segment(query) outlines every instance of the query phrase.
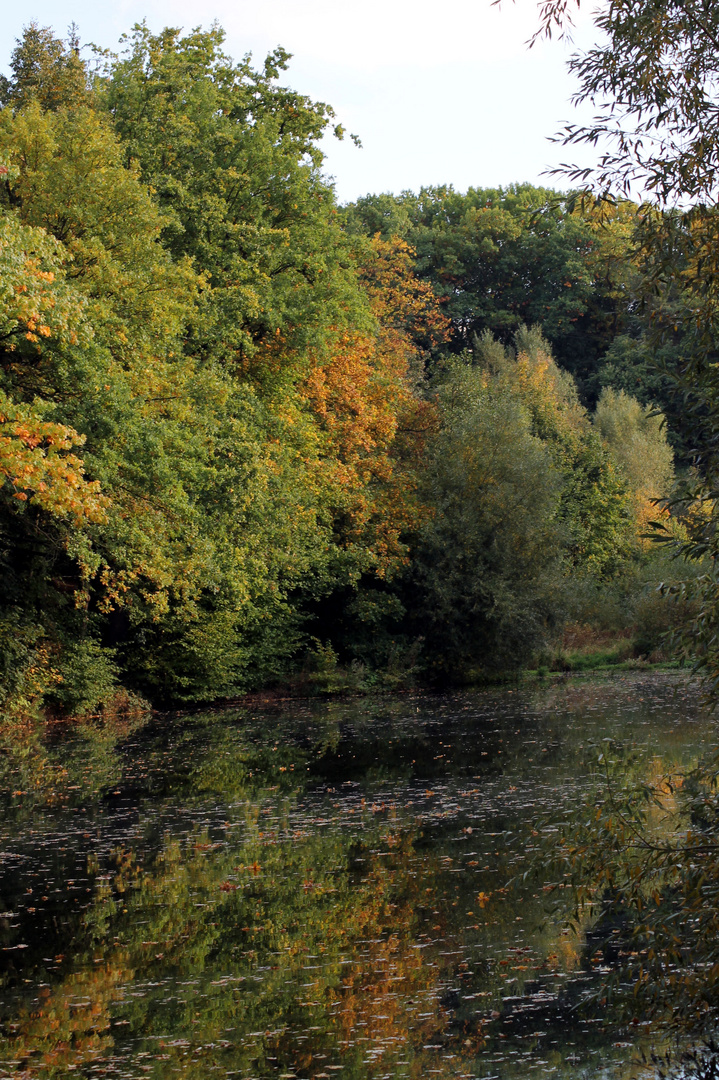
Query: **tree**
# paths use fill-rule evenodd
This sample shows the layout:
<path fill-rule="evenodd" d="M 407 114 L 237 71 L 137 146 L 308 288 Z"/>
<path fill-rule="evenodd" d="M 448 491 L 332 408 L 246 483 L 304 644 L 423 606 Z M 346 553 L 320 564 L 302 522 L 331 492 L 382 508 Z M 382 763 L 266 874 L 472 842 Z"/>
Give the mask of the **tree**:
<path fill-rule="evenodd" d="M 596 169 L 568 168 L 568 175 L 608 202 L 634 191 L 642 196 L 632 245 L 644 279 L 641 294 L 649 327 L 648 343 L 656 358 L 665 350 L 664 374 L 673 390 L 672 420 L 685 437 L 693 467 L 670 505 L 687 532 L 664 535 L 675 554 L 695 563 L 708 559 L 709 569 L 680 591 L 696 600 L 696 617 L 683 629 L 684 648 L 702 672 L 714 706 L 719 692 L 719 588 L 717 583 L 719 467 L 719 385 L 716 362 L 719 325 L 719 272 L 716 97 L 718 9 L 706 0 L 662 0 L 648 5 L 637 0 L 613 0 L 594 17 L 602 38 L 598 45 L 573 57 L 570 67 L 580 80 L 576 100 L 593 102 L 598 110 L 593 123 L 566 128 L 565 143 L 603 144 Z M 592 799 L 593 824 L 587 825 L 586 810 L 556 848 L 580 906 L 596 897 L 607 922 L 620 919 L 627 972 L 639 1003 L 646 1013 L 697 1039 L 715 1038 L 718 1012 L 717 797 L 719 759 L 713 746 L 698 769 L 653 784 L 617 783 L 608 754 L 600 762 L 608 777 L 604 797 Z M 544 32 L 561 25 L 567 16 L 568 0 L 549 0 L 541 5 Z M 580 865 L 585 879 L 580 886 L 576 875 Z"/>
<path fill-rule="evenodd" d="M 421 493 L 434 511 L 417 536 L 411 575 L 409 614 L 423 638 L 429 673 L 434 679 L 465 677 L 472 671 L 512 670 L 544 643 L 556 615 L 552 596 L 561 568 L 561 528 L 557 518 L 562 482 L 547 445 L 532 430 L 531 417 L 516 396 L 482 372 L 457 360 L 450 368 L 439 393 L 442 426 L 432 446 Z"/>
<path fill-rule="evenodd" d="M 657 517 L 656 503 L 670 496 L 674 477 L 672 450 L 668 442 L 663 417 L 649 407 L 642 407 L 638 401 L 622 391 L 617 392 L 606 388 L 601 394 L 594 416 L 594 424 L 613 457 L 618 463 L 632 493 L 638 520 L 647 526 L 651 518 Z"/>
<path fill-rule="evenodd" d="M 558 512 L 565 529 L 564 558 L 569 572 L 589 575 L 600 581 L 616 575 L 635 553 L 637 524 L 632 515 L 628 487 L 611 455 L 593 430 L 586 410 L 580 403 L 576 385 L 571 376 L 556 365 L 546 341 L 539 330 L 522 328 L 515 336 L 514 349 L 502 347 L 487 334 L 475 344 L 475 358 L 486 365 L 498 384 L 522 403 L 531 418 L 532 430 L 547 446 L 564 483 Z"/>
<path fill-rule="evenodd" d="M 126 57 L 109 59 L 85 98 L 59 101 L 49 109 L 31 87 L 25 94 L 16 73 L 0 123 L 0 230 L 25 239 L 4 249 L 8 271 L 0 285 L 1 387 L 22 423 L 52 424 L 82 451 L 82 458 L 35 447 L 48 502 L 50 464 L 102 508 L 47 544 L 47 531 L 15 536 L 11 576 L 29 638 L 50 649 L 62 683 L 52 699 L 67 706 L 80 664 L 72 651 L 80 640 L 88 672 L 95 647 L 129 686 L 158 701 L 196 700 L 225 694 L 281 676 L 301 646 L 321 598 L 353 591 L 362 576 L 381 584 L 407 559 L 404 533 L 418 518 L 415 472 L 433 409 L 418 396 L 426 353 L 446 332 L 433 291 L 416 277 L 406 244 L 350 238 L 340 228 L 332 190 L 321 177 L 316 142 L 332 113 L 275 83 L 287 58 L 277 53 L 260 72 L 223 56 L 221 31 L 153 35 L 137 27 Z M 32 27 L 17 48 L 27 69 L 38 43 Z M 64 46 L 46 34 L 40 43 L 48 56 L 64 56 Z M 29 511 L 39 509 L 37 489 L 27 488 Z M 5 640 L 10 656 L 16 619 L 13 614 Z M 41 591 L 26 590 L 28 573 Z"/>
<path fill-rule="evenodd" d="M 62 246 L 41 229 L 24 226 L 13 212 L 0 218 L 0 372 L 0 561 L 2 568 L 0 631 L 0 706 L 5 714 L 33 714 L 48 693 L 53 693 L 64 679 L 57 653 L 57 635 L 47 630 L 68 607 L 64 587 L 76 588 L 96 569 L 91 533 L 108 522 L 112 504 L 98 482 L 86 474 L 86 462 L 77 454 L 87 440 L 64 416 L 58 419 L 52 400 L 42 400 L 51 385 L 38 372 L 40 351 L 51 343 L 52 348 L 72 347 L 87 339 L 86 299 L 67 278 L 68 257 Z M 25 394 L 24 376 L 33 371 L 31 394 Z M 1 166 L 7 183 L 16 178 L 11 167 Z M 49 582 L 62 583 L 59 590 Z"/>
<path fill-rule="evenodd" d="M 345 552 L 354 575 L 311 604 L 313 632 L 334 643 L 342 660 L 356 660 L 382 668 L 397 654 L 402 631 L 396 625 L 405 612 L 397 592 L 398 580 L 412 557 L 410 538 L 427 511 L 420 490 L 427 445 L 437 427 L 437 406 L 424 397 L 426 361 L 432 350 L 447 338 L 448 322 L 431 287 L 415 275 L 411 249 L 400 239 L 384 240 L 378 235 L 358 247 L 357 255 L 360 279 L 376 323 L 373 333 L 337 332 L 333 347 L 316 357 L 314 366 L 299 388 L 302 398 L 319 425 L 323 450 L 322 465 L 333 509 L 333 535 L 338 549 Z"/>
<path fill-rule="evenodd" d="M 590 101 L 599 108 L 591 124 L 567 126 L 564 133 L 564 143 L 602 143 L 604 150 L 596 168 L 569 169 L 571 179 L 591 181 L 594 189 L 603 192 L 643 192 L 660 206 L 684 205 L 699 199 L 703 205 L 716 200 L 719 141 L 713 120 L 715 109 L 716 41 L 719 30 L 719 12 L 705 0 L 660 0 L 648 6 L 636 0 L 614 0 L 595 16 L 596 28 L 603 35 L 602 43 L 573 56 L 568 67 L 579 79 L 576 101 Z M 567 2 L 551 0 L 543 6 L 543 29 L 548 29 L 550 20 L 562 17 Z"/>
<path fill-rule="evenodd" d="M 69 106 L 87 100 L 88 82 L 86 68 L 79 54 L 79 40 L 76 27 L 72 26 L 67 44 L 54 36 L 50 28 L 40 28 L 34 21 L 25 28 L 22 38 L 13 51 L 10 64 L 12 74 L 9 80 L 3 76 L 0 80 L 0 105 L 20 107 L 36 100 L 44 109 L 53 109 L 63 106 Z"/>
<path fill-rule="evenodd" d="M 204 277 L 200 321 L 195 325 L 193 346 L 204 355 L 217 358 L 258 385 L 271 387 L 298 374 L 289 362 L 302 363 L 308 347 L 321 348 L 324 333 L 335 326 L 350 326 L 363 312 L 350 245 L 339 225 L 333 191 L 321 174 L 322 154 L 317 142 L 334 120 L 333 109 L 277 84 L 290 56 L 282 49 L 274 50 L 257 71 L 247 58 L 237 64 L 221 50 L 225 33 L 217 26 L 184 36 L 175 28 L 153 36 L 144 24 L 134 28 L 121 55 L 109 56 L 98 86 L 99 98 L 123 144 L 126 163 L 139 165 L 141 179 L 155 191 L 159 206 L 167 213 L 162 239 L 176 260 L 187 254 Z M 276 349 L 265 353 L 260 347 L 276 338 L 286 347 L 278 364 Z M 334 132 L 341 138 L 344 130 L 335 124 Z"/>
<path fill-rule="evenodd" d="M 47 639 L 63 654 L 71 641 L 100 634 L 104 645 L 119 650 L 126 678 L 147 693 L 190 697 L 231 688 L 248 668 L 272 667 L 274 657 L 293 651 L 296 615 L 286 607 L 286 591 L 301 577 L 321 579 L 327 572 L 328 526 L 305 461 L 312 452 L 313 432 L 291 432 L 287 421 L 261 407 L 254 392 L 193 357 L 185 348 L 186 334 L 197 318 L 199 280 L 185 258 L 175 263 L 158 241 L 165 218 L 132 170 L 125 167 L 119 142 L 102 115 L 84 105 L 47 113 L 34 100 L 22 109 L 0 113 L 0 144 L 8 162 L 3 192 L 5 230 L 18 220 L 35 247 L 38 270 L 26 266 L 26 283 L 7 277 L 3 374 L 8 395 L 18 407 L 45 400 L 44 421 L 60 424 L 84 438 L 83 467 L 108 497 L 106 520 L 59 545 L 15 534 L 19 595 L 34 552 L 40 561 L 31 579 L 42 584 L 41 594 L 23 593 L 29 622 L 44 626 Z M 83 551 L 81 566 L 71 555 Z"/>
<path fill-rule="evenodd" d="M 635 207 L 628 202 L 617 206 L 603 223 L 594 205 L 576 206 L 569 195 L 524 184 L 501 189 L 470 189 L 463 195 L 450 187 L 424 188 L 417 194 L 367 196 L 345 211 L 349 228 L 390 235 L 395 232 L 415 247 L 418 274 L 432 284 L 451 320 L 453 352 L 470 347 L 474 336 L 489 331 L 508 345 L 521 325 L 540 325 L 561 365 L 569 370 L 591 394 L 591 376 L 604 351 L 627 320 L 634 271 L 628 257 L 628 243 Z"/>
<path fill-rule="evenodd" d="M 342 502 L 343 531 L 347 542 L 360 542 L 380 576 L 391 574 L 398 561 L 406 561 L 406 549 L 401 537 L 417 523 L 417 505 L 413 496 L 427 427 L 431 425 L 432 406 L 418 400 L 413 390 L 424 378 L 425 345 L 431 347 L 446 339 L 448 323 L 431 288 L 415 276 L 409 247 L 400 240 L 385 241 L 376 235 L 360 255 L 360 275 L 377 325 L 374 334 L 339 332 L 325 356 L 320 356 L 299 389 L 324 433 L 329 468 L 336 471 L 332 486 L 356 500 Z"/>
<path fill-rule="evenodd" d="M 699 615 L 687 631 L 687 651 L 693 652 L 714 694 L 719 688 L 719 654 L 716 631 L 719 620 L 717 497 L 719 493 L 719 385 L 715 360 L 719 338 L 719 255 L 717 166 L 719 143 L 715 121 L 719 11 L 704 0 L 661 0 L 648 6 L 636 0 L 614 0 L 595 17 L 598 30 L 605 36 L 600 44 L 574 56 L 569 67 L 580 80 L 576 100 L 594 102 L 599 111 L 591 124 L 566 128 L 564 142 L 602 144 L 603 151 L 596 168 L 566 168 L 569 178 L 585 183 L 590 197 L 601 196 L 607 203 L 632 191 L 644 195 L 632 241 L 643 279 L 641 295 L 649 328 L 649 344 L 658 360 L 664 350 L 663 373 L 672 389 L 668 417 L 683 438 L 687 457 L 693 466 L 673 499 L 673 509 L 687 527 L 687 540 L 674 543 L 677 554 L 691 561 L 710 557 L 712 569 L 691 586 L 700 601 Z M 567 0 L 550 0 L 541 6 L 543 31 L 562 24 L 567 15 Z"/>
<path fill-rule="evenodd" d="M 635 333 L 622 333 L 615 337 L 602 359 L 593 379 L 592 396 L 600 399 L 603 389 L 611 389 L 617 392 L 623 392 L 639 401 L 644 406 L 652 406 L 666 412 L 672 405 L 671 384 L 666 372 L 677 364 L 677 344 L 668 341 L 662 348 L 651 344 L 645 327 L 638 325 Z M 679 432 L 672 428 L 667 434 L 673 445 L 682 445 Z"/>

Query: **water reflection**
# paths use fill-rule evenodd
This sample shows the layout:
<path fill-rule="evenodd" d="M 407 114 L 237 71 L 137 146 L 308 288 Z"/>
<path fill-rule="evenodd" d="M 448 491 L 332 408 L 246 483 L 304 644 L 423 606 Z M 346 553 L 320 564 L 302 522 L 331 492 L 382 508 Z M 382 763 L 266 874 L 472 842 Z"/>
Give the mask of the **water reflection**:
<path fill-rule="evenodd" d="M 260 713 L 237 711 L 153 722 L 134 731 L 78 731 L 73 740 L 3 746 L 2 769 L 6 803 L 0 888 L 0 944 L 3 963 L 0 1069 L 29 1078 L 117 1076 L 386 1077 L 596 1076 L 603 1068 L 627 1066 L 636 1039 L 575 1008 L 596 988 L 599 963 L 583 937 L 562 930 L 561 911 L 547 919 L 545 883 L 533 880 L 510 890 L 543 839 L 535 825 L 546 811 L 572 805 L 586 791 L 589 744 L 610 735 L 634 746 L 647 772 L 692 759 L 707 732 L 692 691 L 655 678 L 573 683 L 531 693 L 468 694 L 321 705 Z"/>

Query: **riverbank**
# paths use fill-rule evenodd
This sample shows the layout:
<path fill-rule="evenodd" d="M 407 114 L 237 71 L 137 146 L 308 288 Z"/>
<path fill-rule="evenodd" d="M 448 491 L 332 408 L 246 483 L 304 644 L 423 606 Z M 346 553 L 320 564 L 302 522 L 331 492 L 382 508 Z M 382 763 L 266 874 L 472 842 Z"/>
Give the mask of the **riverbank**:
<path fill-rule="evenodd" d="M 26 715 L 7 718 L 0 715 L 0 730 L 54 729 L 59 737 L 75 725 L 95 722 L 102 727 L 128 731 L 145 717 L 195 714 L 207 710 L 215 711 L 230 708 L 272 708 L 303 700 L 360 698 L 415 693 L 441 694 L 473 688 L 510 687 L 536 682 L 545 683 L 574 676 L 634 672 L 661 673 L 689 669 L 657 647 L 647 656 L 639 650 L 636 639 L 629 631 L 607 632 L 585 627 L 570 627 L 554 650 L 548 650 L 529 666 L 512 671 L 487 671 L 479 668 L 468 672 L 463 680 L 454 683 L 428 684 L 419 666 L 400 662 L 382 669 L 373 669 L 360 663 L 342 664 L 331 648 L 316 651 L 306 666 L 291 677 L 267 686 L 186 706 L 150 702 L 121 688 L 99 709 L 73 714 L 51 709 L 28 711 Z"/>

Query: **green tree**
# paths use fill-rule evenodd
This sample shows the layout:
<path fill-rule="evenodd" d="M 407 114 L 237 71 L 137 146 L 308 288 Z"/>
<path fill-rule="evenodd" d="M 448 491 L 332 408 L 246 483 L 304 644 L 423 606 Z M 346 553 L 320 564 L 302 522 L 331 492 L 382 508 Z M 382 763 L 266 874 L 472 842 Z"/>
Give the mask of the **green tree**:
<path fill-rule="evenodd" d="M 352 250 L 338 222 L 333 190 L 321 174 L 322 154 L 317 142 L 334 120 L 333 110 L 277 83 L 290 55 L 277 48 L 257 71 L 247 58 L 237 64 L 221 50 L 225 33 L 217 26 L 184 36 L 175 28 L 153 36 L 144 24 L 134 28 L 121 55 L 108 57 L 105 72 L 98 84 L 98 95 L 123 143 L 126 163 L 137 163 L 143 181 L 154 189 L 160 208 L 171 213 L 163 227 L 163 241 L 176 260 L 188 254 L 204 277 L 199 320 L 194 329 L 194 349 L 221 361 L 262 387 L 285 382 L 307 366 L 308 348 L 320 349 L 329 327 L 350 325 L 363 315 Z M 335 134 L 342 138 L 343 128 L 334 124 Z"/>
<path fill-rule="evenodd" d="M 40 28 L 37 23 L 31 22 L 25 29 L 12 54 L 10 64 L 11 78 L 0 77 L 0 105 L 15 107 L 23 106 L 34 100 L 44 108 L 53 110 L 61 106 L 71 106 L 87 99 L 88 82 L 86 68 L 79 54 L 79 39 L 75 25 L 70 28 L 69 40 L 65 42 L 57 38 L 49 28 Z"/>
<path fill-rule="evenodd" d="M 431 282 L 452 322 L 454 351 L 470 346 L 474 336 L 488 330 L 509 345 L 515 332 L 524 324 L 541 326 L 558 359 L 591 392 L 591 377 L 599 360 L 627 318 L 634 272 L 627 255 L 634 206 L 624 202 L 603 218 L 589 201 L 582 208 L 570 195 L 525 184 L 496 189 L 469 189 L 464 195 L 449 187 L 425 188 L 418 194 L 368 195 L 345 211 L 349 229 L 402 235 L 416 250 L 418 273 Z"/>
<path fill-rule="evenodd" d="M 653 406 L 666 411 L 672 407 L 671 383 L 666 374 L 667 369 L 676 365 L 678 357 L 677 345 L 670 341 L 659 349 L 651 343 L 645 327 L 638 327 L 636 334 L 623 333 L 614 338 L 601 360 L 594 376 L 592 388 L 592 397 L 599 398 L 605 388 L 625 393 L 645 406 Z M 679 439 L 679 432 L 672 430 L 668 435 L 675 444 Z"/>
<path fill-rule="evenodd" d="M 429 672 L 433 678 L 455 678 L 478 672 L 507 671 L 522 665 L 533 651 L 543 646 L 558 617 L 556 603 L 557 585 L 561 572 L 562 532 L 558 516 L 563 481 L 546 444 L 533 431 L 527 408 L 507 388 L 487 379 L 484 372 L 457 361 L 451 366 L 439 393 L 442 427 L 430 453 L 424 484 L 433 513 L 417 539 L 410 586 L 416 597 L 409 610 L 423 639 Z"/>
<path fill-rule="evenodd" d="M 68 256 L 61 245 L 41 229 L 24 226 L 14 213 L 0 216 L 0 368 L 3 374 L 0 389 L 0 556 L 2 567 L 0 646 L 2 673 L 0 707 L 4 713 L 34 713 L 45 695 L 64 681 L 57 650 L 57 634 L 48 633 L 48 627 L 69 616 L 77 636 L 83 632 L 69 610 L 65 588 L 76 586 L 96 567 L 91 534 L 109 521 L 110 501 L 100 490 L 99 480 L 88 477 L 83 457 L 86 438 L 54 406 L 51 387 L 42 376 L 32 379 L 32 390 L 25 394 L 24 376 L 37 367 L 41 346 L 71 347 L 87 340 L 86 299 L 67 277 Z M 4 165 L 4 175 L 14 181 L 13 171 Z"/>
<path fill-rule="evenodd" d="M 649 406 L 642 406 L 638 401 L 621 390 L 617 392 L 608 388 L 602 391 L 593 419 L 594 424 L 614 459 L 620 467 L 635 501 L 638 515 L 647 518 L 655 509 L 653 503 L 670 496 L 674 475 L 672 450 L 668 442 L 663 416 L 657 413 Z"/>
<path fill-rule="evenodd" d="M 43 397 L 46 420 L 64 423 L 84 437 L 83 467 L 108 498 L 107 520 L 91 529 L 91 555 L 74 532 L 65 546 L 66 569 L 34 575 L 52 595 L 51 579 L 59 584 L 55 604 L 36 598 L 50 639 L 57 642 L 100 632 L 105 643 L 119 650 L 126 676 L 144 691 L 170 698 L 228 692 L 249 669 L 272 670 L 272 657 L 293 651 L 297 618 L 285 599 L 299 579 L 318 582 L 328 573 L 330 517 L 308 460 L 318 452 L 312 427 L 268 412 L 252 390 L 189 355 L 183 342 L 196 317 L 200 282 L 185 258 L 175 262 L 158 240 L 165 218 L 135 174 L 124 163 L 121 145 L 102 115 L 84 106 L 44 113 L 35 100 L 22 109 L 0 113 L 0 150 L 9 162 L 4 192 L 6 221 L 20 220 L 37 245 L 40 228 L 53 235 L 63 273 L 51 284 L 28 270 L 25 297 L 37 298 L 36 311 L 8 311 L 10 334 L 5 343 L 3 371 L 7 393 L 18 403 Z M 80 327 L 64 329 L 70 284 Z M 60 302 L 44 322 L 42 289 Z M 32 315 L 35 329 L 20 335 L 14 330 Z M 84 553 L 80 569 L 70 556 L 79 546 Z M 17 558 L 27 562 L 28 548 L 20 545 Z"/>
<path fill-rule="evenodd" d="M 514 348 L 505 348 L 486 334 L 475 344 L 475 358 L 505 390 L 521 402 L 531 419 L 532 431 L 546 444 L 563 479 L 559 516 L 565 528 L 565 560 L 568 570 L 602 580 L 616 575 L 636 551 L 636 522 L 633 518 L 628 486 L 591 423 L 588 413 L 580 403 L 575 380 L 555 363 L 548 345 L 538 328 L 522 328 L 514 337 Z"/>
<path fill-rule="evenodd" d="M 182 38 L 173 30 L 155 38 L 139 27 L 124 60 L 111 59 L 89 97 L 44 108 L 39 96 L 10 83 L 11 101 L 0 113 L 0 210 L 4 228 L 20 228 L 28 250 L 6 248 L 8 273 L 3 283 L 3 390 L 19 418 L 65 425 L 66 438 L 82 446 L 82 461 L 61 456 L 91 493 L 101 489 L 103 513 L 48 547 L 36 532 L 38 593 L 24 596 L 29 652 L 41 640 L 58 660 L 55 700 L 69 708 L 81 665 L 73 651 L 78 640 L 87 658 L 104 647 L 110 670 L 154 700 L 194 700 L 228 694 L 279 676 L 302 644 L 307 615 L 320 596 L 352 587 L 362 574 L 383 576 L 406 557 L 401 531 L 414 514 L 415 421 L 424 408 L 414 392 L 437 303 L 429 288 L 415 280 L 406 250 L 347 239 L 338 225 L 331 188 L 321 179 L 317 143 L 330 111 L 275 85 L 284 58 L 277 56 L 259 73 L 222 55 L 219 29 Z M 31 541 L 16 534 L 17 587 L 21 597 Z M 17 52 L 35 55 L 32 27 Z M 62 54 L 63 45 L 44 37 L 49 54 Z M 169 130 L 177 141 L 174 157 L 163 140 Z M 28 509 L 39 505 L 35 488 Z"/>

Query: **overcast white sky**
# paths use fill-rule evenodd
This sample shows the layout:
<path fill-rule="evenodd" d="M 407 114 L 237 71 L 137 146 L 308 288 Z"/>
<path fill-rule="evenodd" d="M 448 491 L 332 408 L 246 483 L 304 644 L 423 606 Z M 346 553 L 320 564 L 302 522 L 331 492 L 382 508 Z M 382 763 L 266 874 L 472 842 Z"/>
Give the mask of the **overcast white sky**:
<path fill-rule="evenodd" d="M 299 91 L 332 104 L 340 122 L 362 139 L 362 150 L 347 141 L 326 140 L 327 173 L 335 178 L 338 198 L 344 203 L 368 192 L 418 190 L 421 185 L 448 183 L 463 191 L 469 186 L 495 186 L 523 180 L 554 186 L 565 186 L 541 176 L 543 169 L 579 155 L 547 141 L 573 113 L 569 100 L 574 88 L 564 66 L 571 49 L 561 41 L 541 42 L 528 52 L 526 42 L 537 25 L 536 0 L 503 0 L 501 10 L 486 0 L 362 0 L 174 0 L 117 0 L 110 4 L 89 0 L 33 0 L 6 7 L 0 28 L 0 62 L 5 70 L 15 40 L 32 18 L 63 36 L 72 20 L 78 24 L 82 40 L 114 48 L 121 33 L 145 17 L 153 31 L 170 24 L 188 29 L 218 20 L 227 32 L 226 50 L 237 58 L 250 51 L 258 62 L 277 44 L 294 53 L 285 81 Z M 576 23 L 575 42 L 592 43 L 592 19 L 585 8 Z"/>

